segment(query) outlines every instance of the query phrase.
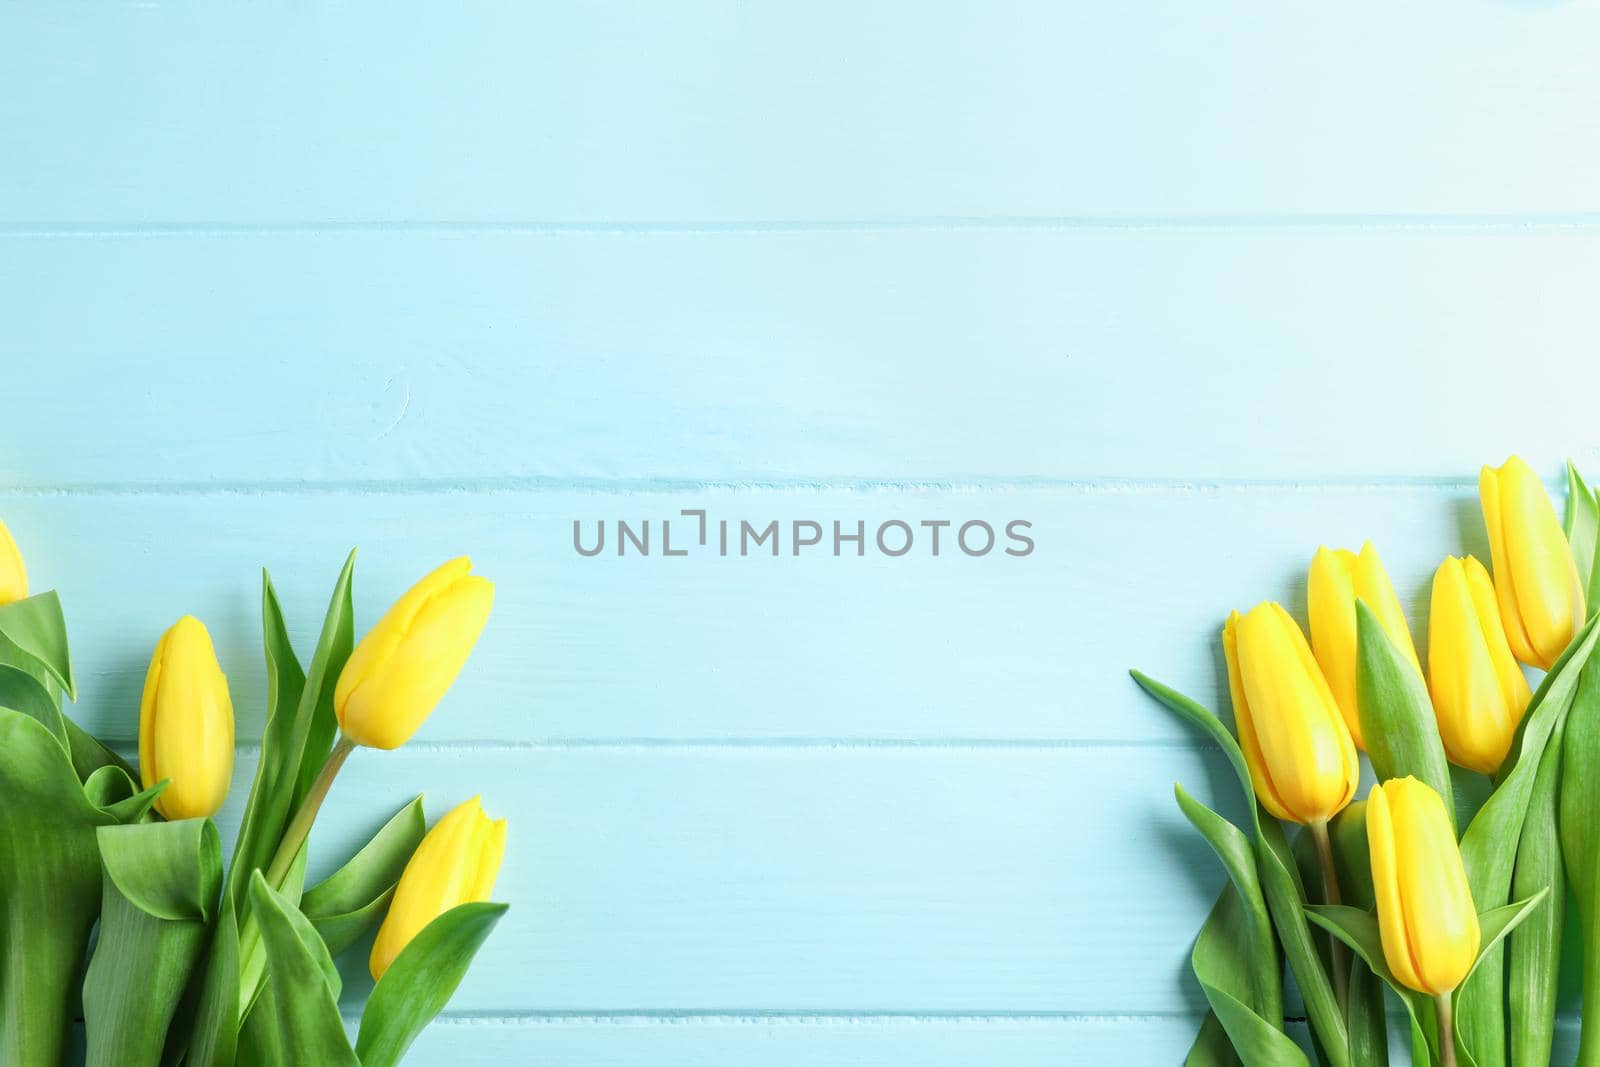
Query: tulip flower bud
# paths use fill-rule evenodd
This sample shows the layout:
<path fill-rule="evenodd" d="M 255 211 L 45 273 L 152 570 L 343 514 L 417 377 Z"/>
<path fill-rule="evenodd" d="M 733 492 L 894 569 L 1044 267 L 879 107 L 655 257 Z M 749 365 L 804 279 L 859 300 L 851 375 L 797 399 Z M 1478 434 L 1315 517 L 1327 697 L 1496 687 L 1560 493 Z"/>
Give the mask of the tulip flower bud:
<path fill-rule="evenodd" d="M 146 789 L 165 778 L 169 783 L 154 804 L 168 820 L 212 816 L 222 807 L 231 781 L 234 752 L 234 716 L 227 683 L 205 626 L 193 616 L 184 616 L 160 637 L 148 670 L 141 703 L 139 747 L 141 781 Z"/>
<path fill-rule="evenodd" d="M 1244 615 L 1233 612 L 1224 626 L 1223 641 L 1237 729 L 1258 799 L 1274 816 L 1300 823 L 1324 822 L 1347 805 L 1354 794 L 1360 767 L 1349 729 L 1299 627 L 1280 605 L 1266 601 Z"/>
<path fill-rule="evenodd" d="M 1513 455 L 1499 469 L 1484 467 L 1480 475 L 1480 496 L 1491 548 L 1495 590 L 1500 614 L 1512 652 L 1519 661 L 1549 670 L 1585 620 L 1585 598 L 1580 576 L 1556 513 L 1538 477 L 1524 461 Z"/>
<path fill-rule="evenodd" d="M 486 622 L 493 600 L 493 584 L 483 577 L 469 574 L 471 561 L 464 557 L 443 564 L 415 585 L 396 602 L 354 649 L 337 681 L 334 706 L 341 729 L 352 741 L 368 747 L 393 750 L 406 742 L 428 717 L 462 669 Z"/>
<path fill-rule="evenodd" d="M 1478 560 L 1470 556 L 1464 559 L 1448 558 L 1437 570 L 1433 579 L 1429 628 L 1429 684 L 1441 737 L 1452 762 L 1484 774 L 1496 774 L 1506 758 L 1532 693 L 1507 641 L 1489 574 Z"/>
<path fill-rule="evenodd" d="M 457 905 L 488 900 L 504 855 L 507 821 L 490 819 L 482 809 L 481 797 L 475 797 L 450 811 L 426 834 L 409 861 L 396 888 L 390 907 L 375 939 L 369 962 L 372 978 L 379 979 L 406 945 L 433 920 Z"/>
<path fill-rule="evenodd" d="M 1409 988 L 1435 997 L 1453 990 L 1465 979 L 1475 961 L 1481 941 L 1477 913 L 1449 815 L 1439 794 L 1417 779 L 1408 777 L 1373 786 L 1369 795 L 1366 815 L 1370 858 L 1384 958 L 1396 979 Z"/>
<path fill-rule="evenodd" d="M 28 581 L 24 561 L 19 548 L 4 523 L 0 521 L 0 606 L 28 597 Z"/>
<path fill-rule="evenodd" d="M 1373 612 L 1385 633 L 1416 667 L 1418 679 L 1423 674 L 1398 597 L 1375 549 L 1369 540 L 1357 554 L 1345 549 L 1318 548 L 1308 574 L 1308 611 L 1313 651 L 1357 747 L 1365 749 L 1357 702 L 1357 599 L 1364 601 Z"/>

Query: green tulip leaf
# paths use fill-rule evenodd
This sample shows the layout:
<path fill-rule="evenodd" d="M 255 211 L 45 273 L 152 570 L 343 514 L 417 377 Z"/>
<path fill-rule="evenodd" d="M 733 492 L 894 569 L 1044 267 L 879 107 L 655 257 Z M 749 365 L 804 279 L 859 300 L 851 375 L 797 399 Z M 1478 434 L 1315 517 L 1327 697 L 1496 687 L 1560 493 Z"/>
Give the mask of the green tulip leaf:
<path fill-rule="evenodd" d="M 1479 953 L 1467 975 L 1468 979 L 1509 934 L 1536 912 L 1549 896 L 1549 889 L 1541 889 L 1531 897 L 1484 912 L 1479 914 L 1480 938 Z"/>
<path fill-rule="evenodd" d="M 1542 758 L 1550 738 L 1573 704 L 1580 676 L 1597 640 L 1596 619 L 1591 618 L 1556 662 L 1535 693 L 1514 740 L 1498 786 L 1474 818 L 1461 839 L 1461 853 L 1476 906 L 1489 910 L 1509 902 L 1514 862 Z M 1481 968 L 1457 996 L 1456 1027 L 1464 1046 L 1482 1067 L 1504 1067 L 1506 1046 L 1504 968 L 1497 964 Z"/>
<path fill-rule="evenodd" d="M 122 768 L 114 765 L 106 765 L 92 772 L 82 784 L 83 791 L 88 800 L 108 814 L 118 823 L 131 823 L 145 820 L 159 795 L 165 790 L 167 783 L 165 779 L 147 789 L 140 790 L 137 782 Z"/>
<path fill-rule="evenodd" d="M 101 828 L 98 835 L 104 870 L 129 903 L 162 920 L 209 923 L 215 911 L 217 889 L 221 881 L 221 854 L 215 826 L 208 818 Z"/>
<path fill-rule="evenodd" d="M 1442 797 L 1454 825 L 1453 791 L 1448 764 L 1425 682 L 1409 658 L 1397 646 L 1364 601 L 1357 601 L 1357 703 L 1369 758 L 1379 781 L 1412 776 L 1432 787 Z"/>
<path fill-rule="evenodd" d="M 339 676 L 354 647 L 354 620 L 352 579 L 357 550 L 351 549 L 332 596 L 320 638 L 307 672 L 307 680 L 296 719 L 303 723 L 305 733 L 300 747 L 302 754 L 295 780 L 294 806 L 298 807 L 308 792 L 328 757 L 338 730 L 338 723 L 334 708 L 334 695 Z"/>
<path fill-rule="evenodd" d="M 238 923 L 232 904 L 224 897 L 212 936 L 203 979 L 200 985 L 192 1030 L 185 1060 L 186 1067 L 234 1067 L 240 1026 L 239 1011 L 240 956 Z"/>
<path fill-rule="evenodd" d="M 1383 950 L 1378 920 L 1369 912 L 1345 905 L 1310 905 L 1306 910 L 1311 921 L 1336 936 L 1356 954 L 1369 970 L 1392 988 L 1407 1011 L 1412 1027 L 1424 1035 L 1428 1045 L 1428 1063 L 1436 1063 L 1438 1059 L 1436 1033 L 1428 1022 L 1432 1017 L 1432 1001 L 1427 995 L 1410 989 L 1398 981 L 1388 967 Z"/>
<path fill-rule="evenodd" d="M 1382 1067 L 1388 1063 L 1388 1038 L 1384 1002 L 1384 984 L 1360 958 L 1351 960 L 1348 1020 L 1352 1062 L 1367 1067 Z M 1371 872 L 1369 843 L 1366 828 L 1366 801 L 1354 801 L 1330 821 L 1330 835 L 1343 903 L 1368 911 L 1375 907 L 1375 895 Z"/>
<path fill-rule="evenodd" d="M 262 749 L 238 836 L 228 880 L 228 893 L 240 916 L 248 909 L 247 892 L 250 872 L 268 867 L 290 816 L 290 790 L 278 786 L 286 776 L 280 768 L 292 763 L 297 775 L 301 749 L 294 740 L 298 735 L 295 712 L 300 703 L 305 677 L 289 641 L 286 624 L 270 576 L 264 570 L 262 595 L 263 639 L 268 681 L 267 716 L 262 738 Z"/>
<path fill-rule="evenodd" d="M 1260 880 L 1278 938 L 1301 993 L 1314 1032 L 1330 1067 L 1351 1067 L 1349 1035 L 1330 980 L 1303 910 L 1307 897 L 1289 844 L 1277 819 L 1263 816 L 1255 798 L 1247 764 L 1233 735 L 1215 714 L 1191 699 L 1135 670 L 1130 672 L 1135 682 L 1156 700 L 1199 729 L 1223 751 L 1231 763 L 1250 812 Z M 1224 896 L 1232 892 L 1231 885 L 1223 889 Z M 1206 1035 L 1203 1028 L 1197 1047 Z"/>
<path fill-rule="evenodd" d="M 132 781 L 139 781 L 139 774 L 133 766 L 95 738 L 70 718 L 63 714 L 62 719 L 73 764 L 80 778 L 86 781 L 96 771 L 104 767 L 113 767 L 121 771 Z"/>
<path fill-rule="evenodd" d="M 1600 552 L 1600 502 L 1581 476 L 1573 463 L 1569 460 L 1567 465 L 1568 483 L 1568 499 L 1564 530 L 1583 586 L 1587 594 L 1586 602 L 1590 615 L 1600 608 L 1600 579 L 1595 572 L 1596 555 Z"/>
<path fill-rule="evenodd" d="M 263 573 L 263 630 L 269 680 L 269 708 L 260 759 L 242 823 L 228 889 L 241 918 L 241 1018 L 246 1020 L 259 988 L 259 977 L 265 964 L 244 891 L 251 872 L 267 868 L 308 788 L 327 760 L 337 726 L 332 705 L 337 678 L 353 646 L 353 616 L 351 586 L 355 556 L 352 549 L 338 579 L 309 670 L 303 674 L 287 637 L 287 629 L 269 576 Z M 303 849 L 291 899 L 298 902 L 304 871 Z"/>
<path fill-rule="evenodd" d="M 268 961 L 260 930 L 256 923 L 248 920 L 240 931 L 240 1001 L 238 1015 L 240 1019 L 247 1019 L 256 998 L 260 995 Z M 303 844 L 286 873 L 282 885 L 273 888 L 290 905 L 298 907 L 302 895 L 305 871 L 308 863 L 308 844 Z"/>
<path fill-rule="evenodd" d="M 76 696 L 64 617 L 57 594 L 51 591 L 0 606 L 0 660 L 33 672 L 36 668 L 74 700 Z"/>
<path fill-rule="evenodd" d="M 21 712 L 38 721 L 70 752 L 70 741 L 67 733 L 65 717 L 61 713 L 58 701 L 42 681 L 22 668 L 8 664 L 0 664 L 0 706 Z"/>
<path fill-rule="evenodd" d="M 422 1029 L 445 1007 L 477 952 L 507 908 L 507 904 L 482 902 L 459 905 L 434 919 L 405 946 L 374 987 L 362 1015 L 356 1050 L 362 1067 L 395 1067 Z"/>
<path fill-rule="evenodd" d="M 364 1067 L 350 1047 L 338 1008 L 337 969 L 312 927 L 296 907 L 268 885 L 259 870 L 252 875 L 250 892 L 253 914 L 258 921 L 269 967 L 261 996 L 251 1013 L 251 1024 L 258 1022 L 270 1039 L 250 1060 L 262 1067 L 301 1067 L 310 1063 L 323 1067 Z"/>
<path fill-rule="evenodd" d="M 1199 1031 L 1184 1060 L 1185 1067 L 1238 1067 L 1242 1062 L 1219 1018 L 1213 1013 L 1207 1013 Z M 1231 887 L 1223 892 L 1231 892 Z"/>
<path fill-rule="evenodd" d="M 220 841 L 210 818 L 101 827 L 97 832 L 104 872 L 100 931 L 84 982 L 83 999 L 87 1045 L 86 1067 L 160 1067 L 170 1025 L 208 940 L 207 927 L 222 884 Z"/>
<path fill-rule="evenodd" d="M 1274 1025 L 1281 1030 L 1283 1014 L 1281 968 L 1271 922 L 1257 874 L 1256 862 L 1249 838 L 1233 824 L 1193 798 L 1179 785 L 1174 788 L 1179 807 L 1216 853 L 1234 887 L 1242 919 L 1239 930 L 1224 939 L 1211 938 L 1204 930 L 1191 956 L 1192 965 L 1209 1000 L 1219 993 L 1261 1019 L 1276 1020 Z M 1241 1039 L 1233 1024 L 1239 1017 L 1234 1012 L 1232 1020 L 1213 1002 L 1212 1007 L 1238 1045 Z"/>
<path fill-rule="evenodd" d="M 306 892 L 301 902 L 301 909 L 317 929 L 332 954 L 337 955 L 361 938 L 382 916 L 404 869 L 426 832 L 426 821 L 420 795 L 392 817 L 352 859 L 322 882 Z"/>
<path fill-rule="evenodd" d="M 1549 906 L 1534 914 L 1508 943 L 1511 1065 L 1549 1064 L 1554 1037 L 1565 906 Z M 1561 787 L 1565 731 L 1574 714 L 1570 710 L 1568 716 L 1556 722 L 1540 761 L 1518 845 L 1511 894 L 1520 900 L 1544 891 L 1565 905 L 1566 879 L 1558 827 L 1558 797 Z"/>
<path fill-rule="evenodd" d="M 1600 724 L 1600 662 L 1591 662 L 1582 672 L 1580 684 L 1566 720 L 1559 791 L 1559 824 L 1562 853 L 1573 892 L 1583 943 L 1583 981 L 1582 1044 L 1588 1056 L 1579 1060 L 1588 1063 L 1600 1050 L 1600 933 L 1600 842 L 1595 839 L 1594 828 L 1600 813 Z"/>
<path fill-rule="evenodd" d="M 75 990 L 90 932 L 100 910 L 101 864 L 95 831 L 117 819 L 89 799 L 58 737 L 33 717 L 8 709 L 0 709 L 0 856 L 0 946 L 0 1063 L 49 1065 L 61 1062 Z"/>
<path fill-rule="evenodd" d="M 1348 1028 L 1350 1035 L 1352 1061 L 1365 1067 L 1386 1067 L 1389 1061 L 1389 1047 L 1387 1021 L 1384 1009 L 1384 984 L 1363 960 L 1356 958 L 1351 961 L 1349 996 Z"/>
<path fill-rule="evenodd" d="M 1207 988 L 1208 999 L 1242 1062 L 1248 1067 L 1310 1067 L 1305 1053 L 1280 1029 L 1225 992 Z"/>
<path fill-rule="evenodd" d="M 1192 725 L 1200 729 L 1213 742 L 1219 746 L 1228 758 L 1243 794 L 1254 810 L 1255 795 L 1248 765 L 1234 736 L 1215 714 L 1192 699 L 1136 670 L 1131 670 L 1130 675 L 1144 691 Z"/>

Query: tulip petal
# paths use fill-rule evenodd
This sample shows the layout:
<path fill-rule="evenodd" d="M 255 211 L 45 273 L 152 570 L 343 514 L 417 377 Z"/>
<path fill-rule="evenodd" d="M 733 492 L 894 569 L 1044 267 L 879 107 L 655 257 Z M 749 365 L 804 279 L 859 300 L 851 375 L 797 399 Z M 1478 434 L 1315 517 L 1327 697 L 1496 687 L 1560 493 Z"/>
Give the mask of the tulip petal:
<path fill-rule="evenodd" d="M 164 779 L 171 782 L 156 806 L 169 820 L 210 816 L 221 808 L 231 782 L 234 751 L 234 717 L 228 687 L 206 627 L 192 616 L 184 616 L 161 637 L 154 654 L 141 701 L 141 777 L 146 787 Z"/>
<path fill-rule="evenodd" d="M 1237 643 L 1241 677 L 1256 739 L 1266 766 L 1270 768 L 1274 789 L 1298 822 L 1330 818 L 1352 798 L 1358 770 L 1356 753 L 1348 728 L 1298 626 L 1281 606 L 1270 602 L 1255 606 L 1238 624 Z"/>
<path fill-rule="evenodd" d="M 368 964 L 375 979 L 380 979 L 402 950 L 432 919 L 461 904 L 483 899 L 491 892 L 504 850 L 505 822 L 495 823 L 484 813 L 480 798 L 474 797 L 447 813 L 424 838 L 407 863 L 394 892 L 390 907 L 375 939 Z"/>
<path fill-rule="evenodd" d="M 1240 747 L 1249 771 L 1250 783 L 1262 805 L 1276 818 L 1290 820 L 1295 818 L 1278 795 L 1272 780 L 1271 770 L 1261 751 L 1241 678 L 1237 645 L 1237 631 L 1241 615 L 1233 611 L 1225 622 L 1223 630 L 1223 646 L 1228 671 L 1231 699 Z"/>
<path fill-rule="evenodd" d="M 1411 777 L 1384 784 L 1395 843 L 1399 905 L 1404 915 L 1403 935 L 1409 942 L 1421 990 L 1435 995 L 1453 990 L 1464 980 L 1478 953 L 1480 933 L 1475 909 L 1451 822 L 1439 793 Z"/>
<path fill-rule="evenodd" d="M 0 605 L 22 600 L 28 597 L 28 579 L 24 559 L 18 546 L 5 524 L 0 521 Z"/>
<path fill-rule="evenodd" d="M 471 563 L 464 557 L 441 566 L 404 594 L 357 646 L 342 671 L 335 692 L 335 710 L 344 733 L 359 744 L 390 750 L 405 743 L 429 716 L 462 669 L 487 620 L 493 601 L 494 585 L 485 578 L 466 573 Z"/>

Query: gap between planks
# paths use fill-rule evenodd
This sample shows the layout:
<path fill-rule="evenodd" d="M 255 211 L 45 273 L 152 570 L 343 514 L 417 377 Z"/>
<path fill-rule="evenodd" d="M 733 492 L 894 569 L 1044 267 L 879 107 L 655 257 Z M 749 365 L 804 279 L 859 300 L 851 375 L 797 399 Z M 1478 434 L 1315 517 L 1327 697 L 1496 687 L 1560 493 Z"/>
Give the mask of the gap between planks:
<path fill-rule="evenodd" d="M 762 220 L 388 220 L 384 219 L 298 220 L 252 223 L 233 221 L 72 222 L 68 221 L 0 223 L 0 239 L 112 238 L 145 239 L 216 237 L 417 234 L 536 236 L 570 234 L 625 235 L 707 235 L 979 231 L 1086 232 L 1144 232 L 1346 230 L 1374 232 L 1452 231 L 1465 232 L 1585 231 L 1600 228 L 1600 212 L 1528 212 L 1503 214 L 1345 213 L 1183 215 L 1073 215 L 911 216 L 899 218 L 776 219 Z"/>
<path fill-rule="evenodd" d="M 708 492 L 823 493 L 927 493 L 1056 492 L 1087 495 L 1161 493 L 1198 495 L 1416 490 L 1455 492 L 1478 489 L 1477 475 L 1376 476 L 1349 478 L 1221 478 L 972 476 L 919 479 L 888 479 L 851 476 L 787 479 L 578 478 L 553 476 L 407 477 L 384 479 L 163 481 L 0 485 L 0 497 L 371 495 L 375 496 L 576 493 L 599 495 L 689 495 Z M 1548 490 L 1565 492 L 1565 479 L 1552 477 L 1544 480 Z"/>

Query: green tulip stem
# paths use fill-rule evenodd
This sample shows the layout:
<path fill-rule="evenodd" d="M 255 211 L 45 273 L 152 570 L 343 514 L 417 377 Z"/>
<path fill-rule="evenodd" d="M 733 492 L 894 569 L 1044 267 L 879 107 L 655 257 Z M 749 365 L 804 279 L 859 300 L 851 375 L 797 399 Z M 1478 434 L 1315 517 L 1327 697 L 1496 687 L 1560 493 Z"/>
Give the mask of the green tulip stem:
<path fill-rule="evenodd" d="M 341 734 L 282 838 L 266 873 L 266 881 L 274 890 L 281 890 L 288 873 L 307 838 L 320 808 L 338 773 L 357 744 Z M 261 942 L 260 927 L 255 916 L 250 913 L 240 929 L 240 959 L 246 961 L 257 955 Z M 241 992 L 241 1013 L 253 1003 L 264 978 L 264 972 L 258 969 L 252 973 L 247 969 Z"/>
<path fill-rule="evenodd" d="M 1342 903 L 1334 857 L 1326 819 L 1306 824 L 1315 844 L 1322 875 L 1324 904 L 1335 905 Z M 1348 1007 L 1350 962 L 1348 951 L 1340 940 L 1330 934 L 1332 983 L 1341 1014 L 1348 1018 Z"/>
<path fill-rule="evenodd" d="M 1457 1056 L 1455 1044 L 1452 998 L 1451 991 L 1436 995 L 1435 1000 L 1441 1067 L 1457 1067 Z"/>
<path fill-rule="evenodd" d="M 281 888 L 284 879 L 306 840 L 316 817 L 336 776 L 356 744 L 341 733 L 339 738 L 285 833 L 266 872 L 267 883 L 274 888 Z"/>

